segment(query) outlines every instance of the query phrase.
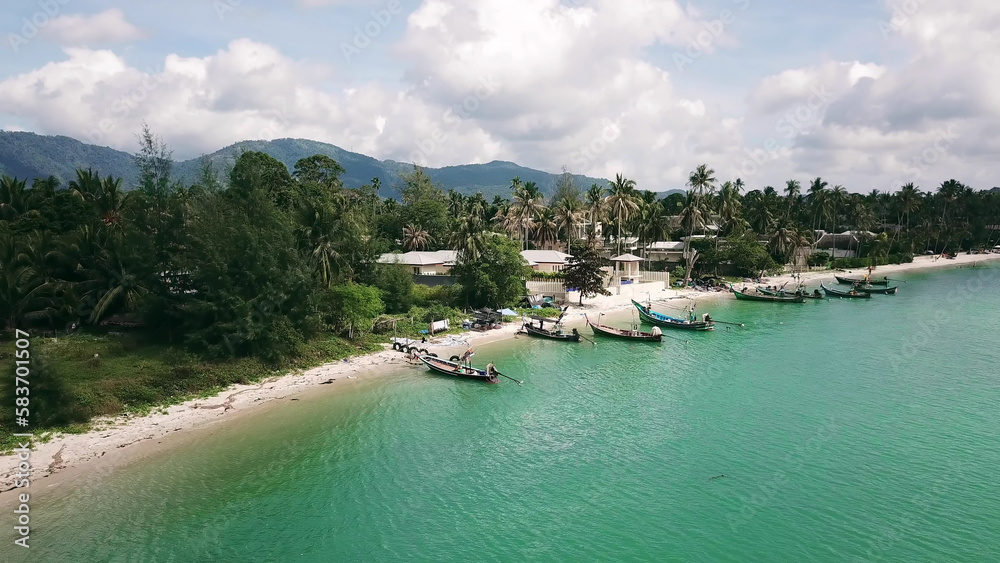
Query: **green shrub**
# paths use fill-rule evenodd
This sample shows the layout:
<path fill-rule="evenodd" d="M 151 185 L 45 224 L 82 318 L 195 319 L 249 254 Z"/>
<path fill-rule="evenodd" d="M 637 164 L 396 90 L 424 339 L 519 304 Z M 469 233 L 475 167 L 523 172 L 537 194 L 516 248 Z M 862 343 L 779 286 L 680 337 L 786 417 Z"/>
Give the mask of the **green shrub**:
<path fill-rule="evenodd" d="M 807 260 L 807 264 L 811 267 L 826 266 L 829 262 L 830 258 L 830 254 L 825 252 L 819 252 L 808 256 Z"/>

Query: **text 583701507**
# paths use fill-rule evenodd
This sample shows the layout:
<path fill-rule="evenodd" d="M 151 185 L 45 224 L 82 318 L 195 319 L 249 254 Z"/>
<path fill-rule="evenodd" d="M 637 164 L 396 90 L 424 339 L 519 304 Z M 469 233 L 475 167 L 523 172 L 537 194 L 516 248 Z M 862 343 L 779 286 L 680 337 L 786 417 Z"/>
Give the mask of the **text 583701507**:
<path fill-rule="evenodd" d="M 16 338 L 15 345 L 15 421 L 18 426 L 23 428 L 29 426 L 29 403 L 30 349 L 29 333 L 18 329 L 14 332 Z"/>
<path fill-rule="evenodd" d="M 21 429 L 26 431 L 29 424 L 30 403 L 29 396 L 30 370 L 30 336 L 26 331 L 15 329 L 15 343 L 14 396 L 15 422 Z M 29 493 L 20 493 L 18 497 L 17 507 L 14 511 L 15 525 L 15 544 L 28 549 L 29 535 Z M 19 459 L 18 471 L 16 475 L 15 488 L 26 488 L 30 486 L 30 450 L 32 433 L 16 433 L 14 436 L 28 438 L 25 443 L 20 443 L 15 452 Z"/>

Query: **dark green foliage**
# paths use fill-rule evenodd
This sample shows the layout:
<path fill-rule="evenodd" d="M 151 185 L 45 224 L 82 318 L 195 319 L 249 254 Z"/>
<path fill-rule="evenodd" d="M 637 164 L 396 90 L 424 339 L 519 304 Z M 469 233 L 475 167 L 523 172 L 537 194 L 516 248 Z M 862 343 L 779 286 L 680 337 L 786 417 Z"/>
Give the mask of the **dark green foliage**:
<path fill-rule="evenodd" d="M 272 203 L 283 209 L 289 209 L 297 199 L 292 180 L 285 165 L 265 153 L 257 152 L 247 152 L 240 155 L 230 174 L 230 184 L 226 193 L 238 198 L 247 196 L 253 191 L 262 191 L 267 194 Z"/>
<path fill-rule="evenodd" d="M 444 249 L 449 239 L 449 231 L 451 223 L 445 192 L 433 184 L 429 176 L 420 168 L 415 167 L 414 171 L 404 177 L 406 185 L 403 191 L 403 201 L 402 216 L 404 224 L 420 226 L 430 234 L 429 250 Z"/>
<path fill-rule="evenodd" d="M 414 303 L 414 284 L 412 274 L 402 267 L 396 265 L 386 264 L 375 267 L 375 281 L 374 285 L 382 291 L 382 299 L 387 313 L 402 313 L 408 311 Z"/>
<path fill-rule="evenodd" d="M 830 261 L 830 254 L 825 252 L 819 252 L 809 255 L 807 260 L 807 264 L 811 267 L 826 266 Z"/>
<path fill-rule="evenodd" d="M 347 332 L 352 339 L 355 331 L 359 331 L 369 328 L 365 325 L 384 311 L 384 307 L 381 297 L 381 292 L 377 288 L 351 283 L 334 286 L 321 296 L 321 304 L 325 319 L 335 332 Z"/>
<path fill-rule="evenodd" d="M 525 293 L 524 280 L 531 275 L 531 271 L 521 254 L 519 246 L 510 240 L 499 236 L 490 236 L 484 242 L 480 256 L 473 260 L 462 260 L 453 270 L 462 288 L 461 298 L 465 305 L 476 307 L 488 307 L 496 309 L 516 304 Z"/>
<path fill-rule="evenodd" d="M 207 195 L 202 198 L 188 228 L 189 236 L 183 252 L 177 258 L 177 267 L 190 278 L 190 284 L 195 290 L 181 306 L 182 328 L 186 343 L 215 357 L 257 355 L 274 362 L 283 355 L 294 354 L 300 344 L 318 328 L 312 275 L 308 263 L 297 250 L 293 224 L 288 215 L 275 207 L 269 198 L 273 191 L 251 185 L 238 201 L 219 195 Z"/>
<path fill-rule="evenodd" d="M 573 255 L 564 271 L 565 276 L 563 286 L 568 289 L 576 289 L 580 294 L 580 305 L 585 297 L 592 297 L 598 295 L 611 295 L 604 286 L 604 272 L 602 268 L 609 266 L 611 262 L 603 257 L 597 248 L 594 240 L 589 241 L 582 241 L 574 246 L 571 253 Z"/>

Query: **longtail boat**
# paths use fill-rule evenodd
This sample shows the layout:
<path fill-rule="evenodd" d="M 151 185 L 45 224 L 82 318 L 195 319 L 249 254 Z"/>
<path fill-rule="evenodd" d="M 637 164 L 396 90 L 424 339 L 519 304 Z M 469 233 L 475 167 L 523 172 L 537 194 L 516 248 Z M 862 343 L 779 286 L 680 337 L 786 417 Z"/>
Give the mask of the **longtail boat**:
<path fill-rule="evenodd" d="M 761 293 L 772 296 L 786 296 L 790 295 L 795 296 L 801 296 L 806 299 L 824 299 L 823 295 L 818 288 L 811 293 L 803 289 L 799 289 L 793 293 L 784 292 L 783 290 L 777 290 L 777 291 L 758 286 L 757 290 Z"/>
<path fill-rule="evenodd" d="M 858 291 L 871 294 L 880 294 L 895 295 L 898 289 L 898 286 L 888 287 L 882 287 L 864 286 L 860 285 L 855 287 L 855 290 Z"/>
<path fill-rule="evenodd" d="M 771 302 L 788 303 L 804 303 L 805 299 L 802 295 L 788 295 L 784 296 L 748 293 L 737 290 L 732 286 L 729 286 L 732 292 L 738 300 Z"/>
<path fill-rule="evenodd" d="M 633 299 L 632 303 L 638 310 L 640 318 L 646 322 L 661 327 L 677 328 L 683 330 L 705 331 L 714 330 L 714 322 L 710 320 L 693 321 L 676 318 L 654 311 L 638 302 Z"/>
<path fill-rule="evenodd" d="M 853 289 L 847 292 L 837 290 L 829 288 L 821 284 L 821 286 L 826 294 L 830 296 L 849 298 L 871 298 L 871 293 L 867 293 Z"/>
<path fill-rule="evenodd" d="M 552 330 L 539 327 L 529 323 L 525 323 L 522 327 L 525 333 L 531 336 L 556 340 L 575 342 L 581 341 L 581 336 L 576 328 L 572 329 L 572 333 L 563 333 L 558 330 Z"/>
<path fill-rule="evenodd" d="M 623 329 L 592 323 L 587 315 L 586 319 L 594 334 L 620 339 L 650 342 L 662 342 L 662 333 L 659 328 L 654 326 L 651 332 L 645 332 L 637 330 L 631 330 Z"/>
<path fill-rule="evenodd" d="M 417 358 L 431 370 L 441 374 L 458 377 L 474 379 L 488 383 L 494 384 L 499 382 L 498 372 L 494 369 L 481 369 L 463 365 L 460 363 L 426 355 L 422 355 Z"/>
<path fill-rule="evenodd" d="M 835 275 L 837 282 L 844 285 L 865 284 L 866 280 L 862 279 L 854 279 Z M 867 280 L 867 283 L 874 286 L 888 286 L 889 282 L 887 277 L 880 280 L 875 279 Z"/>

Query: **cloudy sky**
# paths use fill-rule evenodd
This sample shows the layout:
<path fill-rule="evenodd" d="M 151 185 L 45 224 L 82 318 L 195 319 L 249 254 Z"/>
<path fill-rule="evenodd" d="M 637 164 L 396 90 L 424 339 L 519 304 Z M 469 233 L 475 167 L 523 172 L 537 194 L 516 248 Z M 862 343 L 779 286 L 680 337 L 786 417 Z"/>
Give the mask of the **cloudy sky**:
<path fill-rule="evenodd" d="M 194 157 L 243 139 L 310 138 L 374 156 L 433 166 L 505 160 L 536 168 L 608 177 L 620 172 L 652 191 L 682 187 L 690 170 L 704 162 L 722 179 L 742 178 L 752 188 L 821 176 L 852 191 L 886 190 L 910 180 L 929 191 L 952 176 L 980 189 L 1000 185 L 1000 8 L 998 0 L 843 0 L 836 2 L 793 2 L 786 0 L 347 0 L 183 0 L 129 3 L 95 0 L 8 0 L 0 18 L 0 128 L 62 135 L 131 152 L 142 120 L 164 137 L 179 159 Z"/>

